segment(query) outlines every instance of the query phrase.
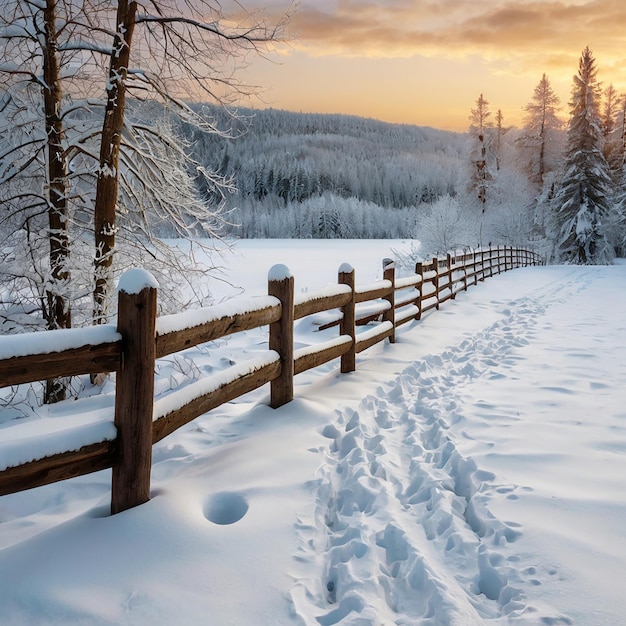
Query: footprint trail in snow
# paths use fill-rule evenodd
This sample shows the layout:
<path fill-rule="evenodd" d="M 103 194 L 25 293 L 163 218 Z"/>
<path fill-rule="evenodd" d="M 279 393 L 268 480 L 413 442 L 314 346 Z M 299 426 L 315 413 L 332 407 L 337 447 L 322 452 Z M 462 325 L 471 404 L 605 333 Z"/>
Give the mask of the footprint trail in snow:
<path fill-rule="evenodd" d="M 482 624 L 486 621 L 572 623 L 552 608 L 532 606 L 523 589 L 536 583 L 537 568 L 522 554 L 516 554 L 515 543 L 524 529 L 516 522 L 497 519 L 488 508 L 493 493 L 509 494 L 524 487 L 497 484 L 495 474 L 480 469 L 472 458 L 459 452 L 459 440 L 465 435 L 464 389 L 480 380 L 496 379 L 513 366 L 545 307 L 565 296 L 569 286 L 566 282 L 516 302 L 502 304 L 502 319 L 440 354 L 427 356 L 404 370 L 395 380 L 362 400 L 357 409 L 341 408 L 322 433 L 331 441 L 313 486 L 317 501 L 312 518 L 298 520 L 300 546 L 297 558 L 307 575 L 298 579 L 290 594 L 294 610 L 305 624 L 409 625 L 414 624 Z"/>

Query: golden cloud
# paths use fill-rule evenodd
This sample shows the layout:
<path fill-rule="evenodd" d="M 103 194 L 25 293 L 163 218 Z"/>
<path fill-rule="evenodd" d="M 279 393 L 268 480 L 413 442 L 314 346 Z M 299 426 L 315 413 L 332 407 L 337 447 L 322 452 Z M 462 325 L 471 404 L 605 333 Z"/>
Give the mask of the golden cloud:
<path fill-rule="evenodd" d="M 478 3 L 473 0 L 409 0 L 373 1 L 339 0 L 333 4 L 323 1 L 303 0 L 290 25 L 294 47 L 303 49 L 312 55 L 331 55 L 377 57 L 407 57 L 417 55 L 456 58 L 477 55 L 490 59 L 554 58 L 555 62 L 566 57 L 569 66 L 587 44 L 596 53 L 619 54 L 626 43 L 626 3 L 622 0 L 546 0 L 498 2 L 494 0 L 484 0 Z"/>

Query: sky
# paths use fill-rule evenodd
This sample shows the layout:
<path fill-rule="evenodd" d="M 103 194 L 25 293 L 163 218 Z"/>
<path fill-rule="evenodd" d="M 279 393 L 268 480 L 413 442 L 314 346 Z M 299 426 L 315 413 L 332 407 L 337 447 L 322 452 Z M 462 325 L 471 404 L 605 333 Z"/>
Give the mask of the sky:
<path fill-rule="evenodd" d="M 285 43 L 264 59 L 253 60 L 245 73 L 245 80 L 261 87 L 261 100 L 254 105 L 298 111 L 353 114 L 392 122 L 416 124 L 457 131 L 468 130 L 470 110 L 482 92 L 494 114 L 500 108 L 506 125 L 522 126 L 523 112 L 544 72 L 561 100 L 561 115 L 566 121 L 573 78 L 582 50 L 589 45 L 597 61 L 599 80 L 607 87 L 611 82 L 618 91 L 626 90 L 626 28 L 626 4 L 621 0 L 480 0 L 300 0 L 290 20 Z M 285 9 L 287 0 L 263 0 L 268 11 Z M 257 1 L 243 3 L 252 8 Z"/>

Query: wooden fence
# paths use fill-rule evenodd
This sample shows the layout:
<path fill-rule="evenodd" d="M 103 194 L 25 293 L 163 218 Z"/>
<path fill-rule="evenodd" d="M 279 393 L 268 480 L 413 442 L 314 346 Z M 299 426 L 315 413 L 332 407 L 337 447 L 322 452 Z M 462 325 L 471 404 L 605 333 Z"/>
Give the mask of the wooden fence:
<path fill-rule="evenodd" d="M 136 288 L 137 269 L 134 280 L 121 279 L 118 297 L 118 325 L 38 333 L 19 337 L 0 337 L 0 342 L 15 341 L 17 355 L 0 360 L 0 386 L 5 387 L 56 377 L 116 371 L 115 436 L 68 452 L 57 453 L 0 470 L 0 496 L 112 467 L 111 513 L 116 513 L 149 500 L 152 446 L 175 430 L 214 408 L 270 382 L 270 405 L 277 408 L 293 399 L 295 375 L 340 357 L 341 372 L 352 372 L 356 366 L 356 355 L 384 339 L 394 342 L 397 328 L 424 315 L 481 280 L 517 267 L 542 264 L 542 258 L 532 251 L 498 246 L 416 264 L 415 274 L 396 279 L 393 261 L 385 259 L 383 279 L 371 285 L 356 286 L 354 269 L 344 264 L 339 270 L 338 285 L 298 297 L 294 296 L 294 278 L 285 266 L 276 266 L 269 272 L 267 296 L 235 299 L 225 304 L 174 315 L 156 317 L 157 288 L 147 279 Z M 269 326 L 269 345 L 265 355 L 232 367 L 216 375 L 192 383 L 154 401 L 154 360 L 234 333 Z M 321 328 L 339 327 L 338 337 L 314 346 L 294 349 L 293 322 L 311 314 L 336 310 L 336 317 Z M 57 333 L 50 345 L 68 346 L 53 352 L 45 348 L 48 333 Z M 357 326 L 367 324 L 367 330 L 357 332 Z"/>

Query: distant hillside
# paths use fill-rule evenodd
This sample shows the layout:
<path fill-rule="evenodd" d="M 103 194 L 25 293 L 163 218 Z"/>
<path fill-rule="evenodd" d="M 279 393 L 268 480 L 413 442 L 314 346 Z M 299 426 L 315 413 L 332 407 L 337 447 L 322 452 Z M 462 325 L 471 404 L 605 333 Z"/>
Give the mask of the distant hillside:
<path fill-rule="evenodd" d="M 228 199 L 228 207 L 233 209 L 234 233 L 248 237 L 271 236 L 409 236 L 411 216 L 421 203 L 431 203 L 445 194 L 455 195 L 465 166 L 467 138 L 462 134 L 408 125 L 393 124 L 352 116 L 296 113 L 269 109 L 259 111 L 241 110 L 241 119 L 231 120 L 221 111 L 214 111 L 215 122 L 221 128 L 230 126 L 237 137 L 232 139 L 190 133 L 196 159 L 212 170 L 234 179 L 239 194 Z"/>

